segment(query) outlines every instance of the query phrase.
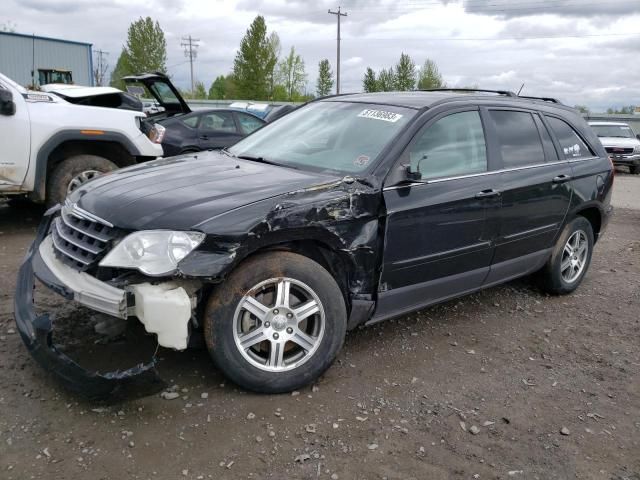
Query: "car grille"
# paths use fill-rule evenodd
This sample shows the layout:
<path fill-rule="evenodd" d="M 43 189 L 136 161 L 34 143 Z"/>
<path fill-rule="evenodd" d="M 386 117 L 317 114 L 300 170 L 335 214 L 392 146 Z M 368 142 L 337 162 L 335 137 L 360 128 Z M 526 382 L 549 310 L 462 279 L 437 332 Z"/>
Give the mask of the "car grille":
<path fill-rule="evenodd" d="M 51 229 L 51 233 L 55 251 L 57 257 L 66 264 L 82 271 L 86 271 L 97 265 L 100 259 L 104 257 L 111 247 L 114 240 L 122 236 L 118 229 L 88 218 L 82 218 L 72 213 L 72 209 L 65 205 L 59 216 L 54 219 Z"/>
<path fill-rule="evenodd" d="M 605 149 L 607 153 L 612 154 L 623 154 L 625 155 L 632 154 L 634 150 L 631 146 L 631 148 L 611 147 L 606 147 Z"/>

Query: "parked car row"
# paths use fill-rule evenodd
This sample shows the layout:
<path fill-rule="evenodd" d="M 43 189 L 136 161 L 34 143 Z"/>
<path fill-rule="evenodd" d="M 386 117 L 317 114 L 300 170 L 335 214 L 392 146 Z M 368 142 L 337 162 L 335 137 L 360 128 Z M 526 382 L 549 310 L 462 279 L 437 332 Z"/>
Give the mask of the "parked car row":
<path fill-rule="evenodd" d="M 160 157 L 228 147 L 264 125 L 266 121 L 250 113 L 231 109 L 211 109 L 192 112 L 183 97 L 166 76 L 161 74 L 147 74 L 125 77 L 128 93 L 112 87 L 85 87 L 63 84 L 44 85 L 39 92 L 27 90 L 0 73 L 0 155 L 0 196 L 27 196 L 33 201 L 45 203 L 50 206 L 63 202 L 65 197 L 85 182 L 109 171 Z M 293 108 L 288 105 L 286 109 L 270 108 L 269 113 L 280 111 L 280 116 Z M 143 103 L 138 97 L 155 99 Z"/>
<path fill-rule="evenodd" d="M 74 303 L 102 313 L 142 323 L 147 331 L 157 335 L 158 345 L 183 351 L 197 332 L 203 336 L 215 365 L 233 382 L 253 391 L 275 393 L 294 390 L 316 380 L 335 360 L 348 331 L 533 273 L 550 294 L 568 294 L 581 284 L 610 217 L 614 165 L 597 137 L 578 112 L 551 99 L 524 98 L 507 91 L 435 91 L 341 95 L 312 101 L 274 123 L 267 124 L 229 148 L 134 165 L 77 186 L 64 203 L 47 212 L 19 273 L 14 315 L 23 340 L 34 358 L 72 390 L 97 398 L 156 392 L 165 386 L 154 367 L 155 360 L 124 371 L 98 372 L 81 368 L 51 343 L 53 325 L 48 315 L 37 315 L 33 302 L 34 278 Z M 166 137 L 175 122 L 197 132 L 211 126 L 242 130 L 242 112 L 179 114 L 177 100 L 162 105 Z"/>

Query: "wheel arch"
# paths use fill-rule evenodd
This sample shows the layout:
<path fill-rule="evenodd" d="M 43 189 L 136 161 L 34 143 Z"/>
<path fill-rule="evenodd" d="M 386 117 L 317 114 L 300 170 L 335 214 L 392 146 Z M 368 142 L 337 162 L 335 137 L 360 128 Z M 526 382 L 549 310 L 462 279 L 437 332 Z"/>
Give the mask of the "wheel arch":
<path fill-rule="evenodd" d="M 598 206 L 594 205 L 586 206 L 575 212 L 574 217 L 582 217 L 586 219 L 591 224 L 593 232 L 594 238 L 594 243 L 598 241 L 600 233 L 602 226 L 603 214 L 601 210 Z"/>
<path fill-rule="evenodd" d="M 41 202 L 45 200 L 47 178 L 56 166 L 65 159 L 75 155 L 86 154 L 101 156 L 115 163 L 118 167 L 122 167 L 134 164 L 141 151 L 123 134 L 117 132 L 99 131 L 88 133 L 82 133 L 82 131 L 62 131 L 51 137 L 38 151 L 36 156 L 35 177 L 32 199 Z"/>

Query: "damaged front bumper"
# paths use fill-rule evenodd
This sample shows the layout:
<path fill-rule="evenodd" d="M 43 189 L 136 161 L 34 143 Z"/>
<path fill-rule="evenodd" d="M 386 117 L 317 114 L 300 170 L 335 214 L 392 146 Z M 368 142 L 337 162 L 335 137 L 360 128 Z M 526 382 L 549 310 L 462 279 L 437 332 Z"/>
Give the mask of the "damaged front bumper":
<path fill-rule="evenodd" d="M 109 372 L 88 371 L 57 349 L 52 340 L 53 325 L 49 314 L 37 315 L 34 308 L 35 277 L 50 289 L 68 299 L 105 313 L 122 318 L 132 315 L 137 316 L 149 331 L 158 334 L 159 343 L 179 349 L 186 348 L 188 326 L 191 310 L 191 300 L 183 289 L 160 287 L 162 295 L 157 296 L 171 299 L 173 306 L 178 300 L 179 309 L 172 315 L 165 315 L 158 321 L 157 310 L 162 311 L 162 306 L 148 299 L 157 292 L 157 287 L 147 284 L 134 286 L 130 292 L 139 308 L 127 306 L 127 291 L 116 288 L 83 273 L 77 272 L 63 264 L 52 260 L 53 250 L 49 233 L 52 218 L 57 210 L 53 209 L 46 213 L 40 225 L 35 239 L 28 251 L 18 273 L 17 288 L 14 300 L 14 315 L 19 332 L 30 353 L 43 368 L 56 376 L 65 387 L 92 400 L 115 400 L 149 395 L 162 390 L 166 385 L 157 374 L 155 356 L 148 362 L 128 369 Z"/>

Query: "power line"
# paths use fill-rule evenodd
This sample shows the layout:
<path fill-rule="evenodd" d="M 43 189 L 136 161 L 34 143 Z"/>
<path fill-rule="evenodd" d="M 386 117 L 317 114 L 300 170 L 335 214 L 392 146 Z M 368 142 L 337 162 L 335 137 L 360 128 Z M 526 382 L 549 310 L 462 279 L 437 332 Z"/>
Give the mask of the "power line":
<path fill-rule="evenodd" d="M 341 17 L 349 15 L 345 12 L 341 12 L 341 7 L 339 6 L 337 11 L 328 10 L 328 14 L 336 15 L 337 19 L 337 62 L 336 73 L 337 71 L 336 78 L 336 94 L 340 94 L 340 46 L 341 38 L 340 33 Z"/>
<path fill-rule="evenodd" d="M 182 37 L 182 41 L 181 46 L 185 48 L 185 55 L 189 60 L 190 66 L 191 88 L 191 92 L 193 93 L 195 89 L 194 84 L 193 67 L 193 63 L 197 56 L 197 49 L 199 45 L 199 39 L 194 39 L 189 35 L 186 37 Z"/>
<path fill-rule="evenodd" d="M 93 54 L 97 54 L 97 64 L 95 68 L 93 73 L 96 85 L 97 86 L 103 86 L 108 65 L 106 62 L 104 57 L 110 53 L 97 48 L 97 50 L 93 50 Z"/>

